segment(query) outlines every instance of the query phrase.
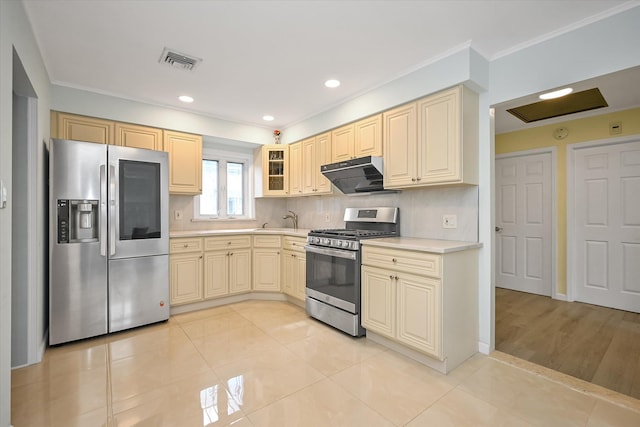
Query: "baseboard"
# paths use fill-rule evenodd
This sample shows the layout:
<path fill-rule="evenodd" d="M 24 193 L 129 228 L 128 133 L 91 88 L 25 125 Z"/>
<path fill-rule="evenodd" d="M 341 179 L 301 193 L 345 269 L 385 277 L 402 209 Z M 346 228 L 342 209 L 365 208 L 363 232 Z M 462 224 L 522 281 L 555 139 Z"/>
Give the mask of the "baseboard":
<path fill-rule="evenodd" d="M 491 353 L 491 348 L 489 344 L 482 342 L 478 342 L 478 352 L 483 354 L 488 355 Z"/>
<path fill-rule="evenodd" d="M 193 303 L 175 306 L 171 306 L 170 311 L 170 315 L 174 315 L 212 308 L 235 303 L 251 300 L 287 301 L 288 301 L 286 295 L 276 292 L 253 292 L 249 293 L 236 295 Z"/>
<path fill-rule="evenodd" d="M 37 355 L 38 359 L 36 363 L 40 363 L 43 360 L 44 354 L 48 345 L 49 332 L 49 328 L 47 328 L 38 347 L 38 353 Z"/>
<path fill-rule="evenodd" d="M 553 299 L 564 301 L 568 301 L 568 298 L 566 294 L 564 294 L 556 292 L 553 296 Z"/>

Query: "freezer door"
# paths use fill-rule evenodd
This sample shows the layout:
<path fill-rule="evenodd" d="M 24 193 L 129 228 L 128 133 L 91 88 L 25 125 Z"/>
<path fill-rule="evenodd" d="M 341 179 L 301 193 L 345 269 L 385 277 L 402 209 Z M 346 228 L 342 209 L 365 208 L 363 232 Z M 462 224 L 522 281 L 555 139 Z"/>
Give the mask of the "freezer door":
<path fill-rule="evenodd" d="M 70 200 L 89 200 L 98 201 L 99 205 L 98 211 L 106 211 L 106 191 L 101 191 L 101 165 L 104 172 L 106 164 L 106 147 L 97 144 L 53 139 L 50 145 L 50 225 L 49 324 L 49 343 L 53 345 L 107 333 L 107 262 L 106 253 L 101 254 L 101 246 L 106 243 L 106 236 L 99 234 L 98 240 L 69 239 L 68 229 L 61 225 L 65 215 L 69 216 L 69 205 L 64 202 Z M 106 218 L 102 216 L 97 218 L 98 227 L 106 226 Z"/>
<path fill-rule="evenodd" d="M 168 202 L 168 154 L 164 152 L 124 147 L 109 146 L 108 150 L 109 154 L 109 241 L 109 258 L 113 259 L 168 254 L 169 237 Z"/>
<path fill-rule="evenodd" d="M 169 264 L 168 255 L 111 260 L 109 262 L 109 332 L 114 332 L 169 319 L 170 310 L 169 305 Z"/>

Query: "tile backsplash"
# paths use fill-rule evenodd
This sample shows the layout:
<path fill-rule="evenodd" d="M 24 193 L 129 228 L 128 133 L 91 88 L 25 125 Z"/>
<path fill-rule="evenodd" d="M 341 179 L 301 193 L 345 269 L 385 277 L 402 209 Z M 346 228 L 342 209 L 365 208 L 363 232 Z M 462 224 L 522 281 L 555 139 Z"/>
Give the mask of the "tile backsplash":
<path fill-rule="evenodd" d="M 392 193 L 346 196 L 334 188 L 334 195 L 288 198 L 266 198 L 256 199 L 256 219 L 252 221 L 193 221 L 193 196 L 170 196 L 170 227 L 172 231 L 190 230 L 256 228 L 266 222 L 270 228 L 291 227 L 291 221 L 282 219 L 289 209 L 299 214 L 299 228 L 335 228 L 344 226 L 343 216 L 345 207 L 396 206 L 400 208 L 400 232 L 402 236 L 467 241 L 478 241 L 478 186 L 415 189 Z M 442 223 L 444 214 L 457 216 L 457 229 L 444 229 Z M 175 210 L 181 210 L 184 217 L 180 220 L 175 220 Z"/>

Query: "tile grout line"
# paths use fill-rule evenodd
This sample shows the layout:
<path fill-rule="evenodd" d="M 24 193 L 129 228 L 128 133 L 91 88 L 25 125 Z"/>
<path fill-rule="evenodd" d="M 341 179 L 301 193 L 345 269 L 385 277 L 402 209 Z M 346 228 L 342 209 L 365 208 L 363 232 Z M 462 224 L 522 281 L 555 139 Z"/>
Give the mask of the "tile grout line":
<path fill-rule="evenodd" d="M 113 412 L 112 389 L 112 384 L 111 361 L 110 347 L 109 342 L 105 343 L 106 350 L 106 354 L 107 384 L 106 396 L 107 404 L 107 426 L 110 426 L 114 416 Z"/>

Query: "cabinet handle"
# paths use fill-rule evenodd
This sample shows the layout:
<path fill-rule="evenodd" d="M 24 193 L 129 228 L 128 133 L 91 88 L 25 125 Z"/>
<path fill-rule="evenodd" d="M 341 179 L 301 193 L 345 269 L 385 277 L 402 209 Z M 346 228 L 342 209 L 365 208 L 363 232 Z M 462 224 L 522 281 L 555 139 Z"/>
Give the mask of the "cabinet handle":
<path fill-rule="evenodd" d="M 413 181 L 411 182 L 416 182 L 416 179 L 414 178 L 410 179 Z"/>
<path fill-rule="evenodd" d="M 204 257 L 202 255 L 198 258 L 202 259 Z"/>
<path fill-rule="evenodd" d="M 421 181 L 421 177 L 419 177 L 415 180 L 420 181 Z"/>
<path fill-rule="evenodd" d="M 231 245 L 232 242 L 230 241 L 226 244 Z"/>
<path fill-rule="evenodd" d="M 233 252 L 232 252 L 228 255 L 233 256 Z"/>
<path fill-rule="evenodd" d="M 397 259 L 396 258 L 392 258 L 392 262 L 395 263 L 397 262 Z"/>
<path fill-rule="evenodd" d="M 184 248 L 188 248 L 188 244 L 186 242 L 183 246 Z"/>
<path fill-rule="evenodd" d="M 396 281 L 397 279 L 398 281 L 398 276 L 397 275 L 394 277 Z"/>
<path fill-rule="evenodd" d="M 389 277 L 392 281 L 394 276 L 392 275 L 391 275 Z"/>

